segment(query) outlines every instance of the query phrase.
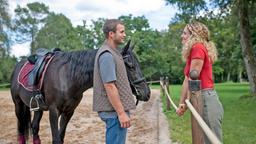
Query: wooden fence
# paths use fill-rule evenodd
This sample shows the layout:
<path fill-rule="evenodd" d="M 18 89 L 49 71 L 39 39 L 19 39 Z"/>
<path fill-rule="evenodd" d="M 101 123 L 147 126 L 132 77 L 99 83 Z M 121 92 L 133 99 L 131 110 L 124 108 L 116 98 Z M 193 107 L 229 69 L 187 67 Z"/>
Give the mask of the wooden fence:
<path fill-rule="evenodd" d="M 214 133 L 212 132 L 208 126 L 204 121 L 201 116 L 202 116 L 203 103 L 201 95 L 200 84 L 200 80 L 197 80 L 195 77 L 193 80 L 189 80 L 189 88 L 190 94 L 188 98 L 189 99 L 184 100 L 192 114 L 191 116 L 192 134 L 192 143 L 195 144 L 202 144 L 204 143 L 204 139 L 203 137 L 205 132 L 206 135 L 212 143 L 213 144 L 221 144 L 221 143 Z M 164 96 L 166 96 L 167 108 L 167 110 L 171 110 L 171 108 L 170 103 L 176 112 L 177 107 L 171 98 L 169 87 L 169 81 L 168 77 L 161 77 L 160 80 L 161 90 Z"/>

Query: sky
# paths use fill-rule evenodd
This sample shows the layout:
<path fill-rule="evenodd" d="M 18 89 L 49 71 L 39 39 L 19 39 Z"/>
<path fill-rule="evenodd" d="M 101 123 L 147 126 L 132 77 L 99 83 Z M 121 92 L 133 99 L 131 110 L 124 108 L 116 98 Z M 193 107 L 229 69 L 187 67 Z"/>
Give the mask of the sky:
<path fill-rule="evenodd" d="M 10 12 L 11 16 L 14 16 L 14 10 L 18 3 L 21 7 L 25 7 L 27 3 L 35 2 L 35 1 L 44 3 L 45 5 L 49 6 L 49 10 L 58 13 L 62 13 L 71 20 L 73 26 L 83 25 L 83 20 L 86 20 L 88 24 L 91 24 L 91 20 L 96 20 L 99 18 L 117 18 L 122 15 L 127 15 L 131 14 L 134 16 L 140 16 L 144 15 L 148 20 L 151 28 L 155 29 L 160 30 L 168 29 L 168 25 L 170 21 L 174 16 L 177 10 L 176 8 L 166 4 L 165 0 L 64 0 L 9 0 Z M 17 57 L 27 55 L 29 55 L 29 42 L 24 44 L 17 44 L 12 46 L 11 51 L 11 55 L 15 55 Z"/>

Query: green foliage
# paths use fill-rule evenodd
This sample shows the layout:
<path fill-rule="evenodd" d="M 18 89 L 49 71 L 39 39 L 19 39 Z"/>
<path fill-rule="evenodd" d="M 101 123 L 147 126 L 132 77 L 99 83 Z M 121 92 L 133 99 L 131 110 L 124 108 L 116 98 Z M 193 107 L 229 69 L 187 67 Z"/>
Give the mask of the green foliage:
<path fill-rule="evenodd" d="M 206 2 L 203 0 L 198 0 L 194 1 L 188 0 L 166 0 L 167 4 L 177 5 L 179 9 L 183 11 L 184 13 L 188 14 L 195 15 L 202 11 L 202 9 L 206 9 L 207 8 L 206 6 Z"/>
<path fill-rule="evenodd" d="M 10 44 L 10 40 L 7 33 L 7 29 L 9 29 L 10 25 L 10 16 L 8 12 L 8 1 L 6 0 L 0 0 L 0 58 L 5 55 L 7 54 L 5 53 L 9 53 Z"/>
<path fill-rule="evenodd" d="M 39 30 L 41 25 L 43 25 L 45 21 L 45 19 L 49 13 L 49 8 L 42 3 L 37 2 L 31 3 L 27 4 L 27 7 L 20 7 L 19 4 L 15 10 L 14 26 L 13 28 L 15 32 L 16 35 L 15 40 L 16 42 L 23 43 L 28 41 L 32 41 L 31 45 L 31 49 L 34 50 L 35 48 L 34 41 L 35 37 Z"/>
<path fill-rule="evenodd" d="M 120 16 L 119 19 L 124 23 L 126 28 L 126 32 L 128 36 L 132 36 L 132 34 L 138 32 L 147 30 L 151 27 L 149 27 L 149 23 L 147 19 L 146 20 L 145 16 L 141 16 L 133 17 L 131 14 L 127 16 Z"/>
<path fill-rule="evenodd" d="M 102 44 L 105 38 L 105 37 L 102 30 L 103 25 L 106 19 L 100 18 L 95 21 L 92 21 L 92 24 L 88 26 L 86 25 L 86 21 L 84 21 L 84 26 L 78 26 L 76 27 L 76 31 L 82 41 L 83 49 L 94 49 L 99 48 Z"/>
<path fill-rule="evenodd" d="M 256 132 L 256 127 L 254 127 L 256 119 L 255 115 L 252 111 L 256 111 L 256 100 L 255 96 L 248 98 L 241 98 L 242 95 L 246 95 L 248 93 L 249 87 L 248 83 L 244 83 L 240 84 L 236 83 L 225 83 L 221 84 L 216 84 L 215 87 L 224 108 L 223 134 L 224 143 L 231 144 L 242 144 L 240 143 L 252 144 L 256 143 L 256 139 L 254 135 Z M 191 140 L 191 131 L 190 112 L 187 111 L 184 116 L 178 117 L 173 109 L 170 111 L 166 111 L 166 107 L 164 104 L 164 111 L 167 116 L 169 123 L 171 134 L 171 140 L 178 141 L 184 144 L 188 144 L 192 143 Z M 176 104 L 178 104 L 180 91 L 181 91 L 181 85 L 170 85 L 170 93 Z M 163 96 L 162 100 L 165 105 L 166 100 Z"/>
<path fill-rule="evenodd" d="M 10 26 L 10 22 L 11 20 L 8 11 L 8 1 L 4 0 L 0 0 L 0 84 L 3 83 L 9 83 L 10 81 L 10 77 L 13 69 L 16 62 L 16 59 L 8 56 L 9 52 L 10 44 L 10 40 L 7 34 L 7 30 L 9 30 Z M 2 87 L 5 87 L 7 85 L 2 85 Z"/>
<path fill-rule="evenodd" d="M 180 55 L 180 51 L 176 44 L 181 43 L 177 39 L 176 31 L 180 30 L 176 29 L 170 32 L 164 31 L 160 32 L 156 30 L 152 30 L 149 26 L 148 20 L 143 16 L 134 17 L 131 15 L 127 16 L 122 16 L 118 18 L 123 21 L 126 27 L 126 33 L 128 37 L 130 37 L 135 44 L 135 52 L 138 56 L 143 72 L 145 76 L 148 80 L 155 80 L 159 79 L 159 77 L 164 75 L 173 78 L 172 80 L 176 83 L 180 82 L 182 76 L 182 72 L 181 72 L 183 68 L 176 64 L 182 64 Z"/>
<path fill-rule="evenodd" d="M 5 83 L 10 83 L 10 80 L 12 72 L 16 63 L 16 58 L 10 57 L 3 57 L 5 58 L 0 58 L 0 84 Z"/>
<path fill-rule="evenodd" d="M 44 26 L 38 33 L 36 37 L 34 42 L 35 44 L 35 48 L 33 51 L 38 48 L 46 48 L 50 49 L 58 47 L 62 49 L 63 50 L 77 50 L 82 48 L 82 41 L 77 32 L 72 26 L 72 25 L 69 19 L 67 18 L 62 14 L 58 14 L 50 13 L 46 19 L 46 22 Z"/>
<path fill-rule="evenodd" d="M 6 24 L 4 25 L 10 24 L 10 16 L 8 12 L 8 9 L 9 5 L 7 0 L 0 0 L 0 14 L 1 24 Z"/>
<path fill-rule="evenodd" d="M 206 12 L 207 10 L 206 1 L 204 0 L 166 0 L 166 3 L 170 5 L 174 5 L 177 6 L 180 11 L 181 12 L 178 12 L 173 20 L 176 22 L 178 21 L 181 22 L 181 21 L 188 22 L 192 19 L 196 18 L 196 17 L 199 13 Z"/>

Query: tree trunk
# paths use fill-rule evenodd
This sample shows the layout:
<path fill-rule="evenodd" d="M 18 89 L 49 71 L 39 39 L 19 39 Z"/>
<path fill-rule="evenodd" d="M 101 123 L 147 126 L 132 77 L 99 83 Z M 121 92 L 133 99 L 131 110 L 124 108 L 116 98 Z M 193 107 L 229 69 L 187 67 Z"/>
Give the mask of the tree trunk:
<path fill-rule="evenodd" d="M 230 74 L 231 76 L 230 70 L 227 75 L 227 82 L 231 81 L 230 80 Z"/>
<path fill-rule="evenodd" d="M 255 61 L 253 50 L 251 41 L 250 36 L 250 25 L 248 13 L 248 7 L 249 3 L 248 0 L 238 0 L 238 11 L 239 17 L 240 35 L 240 45 L 241 43 L 243 57 L 247 73 L 250 85 L 250 92 L 254 94 L 256 93 L 256 59 Z"/>
<path fill-rule="evenodd" d="M 241 83 L 244 81 L 243 76 L 243 72 L 244 70 L 242 64 L 244 63 L 239 61 L 238 66 L 237 73 L 238 71 L 237 76 L 237 80 L 240 84 Z"/>
<path fill-rule="evenodd" d="M 242 75 L 242 70 L 243 69 L 239 68 L 238 73 L 238 78 L 237 78 L 240 84 L 241 83 L 243 82 Z"/>

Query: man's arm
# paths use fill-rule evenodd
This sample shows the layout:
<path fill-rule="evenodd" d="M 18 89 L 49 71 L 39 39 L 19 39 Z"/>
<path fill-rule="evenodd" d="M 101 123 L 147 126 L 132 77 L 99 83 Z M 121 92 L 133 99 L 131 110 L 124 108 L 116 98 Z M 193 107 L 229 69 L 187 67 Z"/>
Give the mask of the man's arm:
<path fill-rule="evenodd" d="M 114 60 L 112 54 L 108 52 L 106 52 L 102 54 L 99 59 L 100 70 L 100 74 L 103 81 L 107 96 L 109 100 L 109 101 L 114 108 L 118 115 L 119 120 L 121 125 L 121 127 L 126 128 L 130 127 L 130 119 L 126 113 L 120 99 L 119 93 L 117 88 L 114 82 L 116 81 L 116 69 Z"/>
<path fill-rule="evenodd" d="M 112 105 L 117 113 L 118 115 L 119 120 L 121 125 L 121 127 L 126 128 L 130 127 L 130 119 L 126 113 L 120 99 L 118 91 L 116 86 L 114 82 L 108 82 L 110 83 L 105 83 L 104 86 L 105 89 L 109 100 Z"/>

